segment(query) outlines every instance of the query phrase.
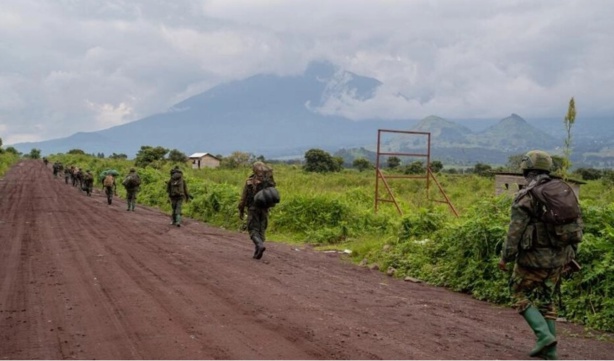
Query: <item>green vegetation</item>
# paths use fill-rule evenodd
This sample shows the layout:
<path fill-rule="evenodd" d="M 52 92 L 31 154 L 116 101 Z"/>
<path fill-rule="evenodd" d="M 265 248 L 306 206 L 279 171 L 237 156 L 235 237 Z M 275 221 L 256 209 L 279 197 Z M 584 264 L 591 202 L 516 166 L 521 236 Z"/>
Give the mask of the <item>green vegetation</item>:
<path fill-rule="evenodd" d="M 0 148 L 0 176 L 4 175 L 7 170 L 19 160 L 19 156 L 17 152 L 12 151 L 8 149 L 4 150 L 5 149 Z M 9 147 L 10 148 L 14 149 L 15 148 Z M 1 147 L 1 143 L 0 141 L 0 145 Z"/>
<path fill-rule="evenodd" d="M 377 215 L 374 211 L 375 172 L 346 169 L 330 172 L 308 172 L 299 165 L 274 164 L 274 170 L 282 200 L 271 212 L 268 236 L 271 241 L 312 245 L 320 249 L 350 249 L 352 262 L 378 265 L 381 270 L 395 269 L 395 277 L 414 277 L 431 284 L 470 294 L 478 299 L 501 304 L 510 302 L 507 284 L 509 275 L 496 269 L 501 247 L 506 235 L 511 200 L 509 196 L 494 196 L 494 180 L 486 174 L 480 177 L 478 169 L 467 175 L 438 174 L 437 179 L 460 214 L 457 219 L 446 205 L 428 199 L 442 199 L 432 185 L 427 195 L 425 179 L 388 179 L 389 184 L 404 215 L 399 216 L 393 204 L 379 203 Z M 598 330 L 614 331 L 614 192 L 610 181 L 601 178 L 588 181 L 581 189 L 581 200 L 586 226 L 585 240 L 580 246 L 578 259 L 584 270 L 568 277 L 562 285 L 563 316 Z M 237 207 L 243 183 L 251 171 L 253 156 L 238 153 L 229 161 L 222 160 L 222 168 L 193 170 L 186 164 L 180 165 L 183 169 L 193 200 L 185 205 L 185 215 L 218 227 L 236 230 L 242 229 L 242 222 L 238 217 Z M 165 182 L 174 163 L 159 156 L 157 148 L 143 148 L 141 160 L 148 159 L 147 166 L 136 168 L 143 181 L 138 202 L 170 213 L 170 206 L 165 191 Z M 104 169 L 113 168 L 125 176 L 136 163 L 119 156 L 105 159 L 83 154 L 60 154 L 49 156 L 50 161 L 60 161 L 66 166 L 74 165 L 98 174 Z M 15 161 L 16 155 L 0 154 L 0 170 Z M 382 172 L 402 174 L 405 170 L 400 166 L 398 170 L 386 169 Z M 125 197 L 125 190 L 118 186 L 119 195 Z M 97 178 L 94 187 L 101 187 Z"/>

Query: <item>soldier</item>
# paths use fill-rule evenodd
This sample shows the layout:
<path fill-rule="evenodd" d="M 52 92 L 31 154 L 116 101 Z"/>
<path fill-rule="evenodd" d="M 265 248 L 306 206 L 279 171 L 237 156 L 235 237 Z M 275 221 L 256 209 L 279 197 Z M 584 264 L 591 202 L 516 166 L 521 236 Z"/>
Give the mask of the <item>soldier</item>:
<path fill-rule="evenodd" d="M 127 204 L 127 211 L 134 211 L 135 209 L 136 196 L 140 188 L 141 180 L 136 172 L 135 168 L 131 168 L 128 175 L 125 178 L 122 183 L 126 190 L 127 196 L 126 194 Z"/>
<path fill-rule="evenodd" d="M 64 172 L 65 184 L 69 184 L 69 180 L 70 180 L 72 176 L 72 172 L 74 167 L 72 166 L 71 165 L 69 169 L 67 166 L 64 170 Z"/>
<path fill-rule="evenodd" d="M 531 190 L 538 185 L 551 181 L 549 173 L 552 166 L 552 158 L 546 152 L 536 150 L 528 152 L 522 159 L 521 166 L 528 185 L 516 195 L 511 208 L 511 219 L 506 240 L 503 246 L 501 259 L 497 267 L 506 272 L 506 262 L 515 262 L 510 285 L 515 308 L 525 319 L 537 337 L 536 346 L 530 351 L 530 356 L 548 359 L 557 359 L 556 348 L 557 342 L 555 324 L 557 313 L 553 300 L 555 288 L 566 265 L 572 262 L 575 256 L 575 247 L 571 245 L 561 246 L 556 243 L 557 234 L 553 234 L 539 216 L 541 207 Z"/>
<path fill-rule="evenodd" d="M 91 194 L 93 190 L 93 184 L 94 180 L 93 175 L 92 175 L 90 170 L 86 170 L 82 177 L 84 179 L 82 180 L 83 184 L 82 189 L 85 191 L 88 196 L 91 196 Z"/>
<path fill-rule="evenodd" d="M 172 211 L 171 219 L 172 217 L 171 225 L 174 225 L 179 228 L 181 224 L 182 208 L 182 204 L 184 200 L 188 203 L 191 198 L 188 192 L 186 183 L 183 177 L 182 171 L 176 166 L 171 172 L 171 177 L 167 184 L 167 192 L 171 201 Z"/>
<path fill-rule="evenodd" d="M 240 202 L 238 206 L 240 220 L 244 218 L 244 213 L 246 206 L 248 211 L 247 224 L 247 229 L 251 239 L 255 246 L 254 259 L 261 259 L 266 248 L 264 245 L 265 239 L 265 234 L 268 224 L 269 208 L 257 206 L 254 201 L 254 196 L 261 190 L 268 187 L 274 187 L 276 186 L 271 169 L 262 162 L 255 162 L 253 165 L 253 173 L 249 176 L 244 185 Z"/>
<path fill-rule="evenodd" d="M 107 174 L 103 179 L 103 190 L 104 190 L 107 197 L 108 206 L 112 204 L 112 201 L 113 195 L 117 195 L 115 177 L 111 174 Z"/>

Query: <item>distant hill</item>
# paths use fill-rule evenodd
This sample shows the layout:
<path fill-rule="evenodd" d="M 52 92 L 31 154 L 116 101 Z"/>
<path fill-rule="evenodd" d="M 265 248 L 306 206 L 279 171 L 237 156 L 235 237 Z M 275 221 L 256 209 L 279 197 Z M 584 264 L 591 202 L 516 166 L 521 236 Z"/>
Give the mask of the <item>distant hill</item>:
<path fill-rule="evenodd" d="M 529 124 L 522 118 L 516 114 L 512 115 L 501 120 L 496 124 L 479 133 L 473 134 L 467 137 L 468 141 L 480 147 L 497 149 L 506 152 L 516 152 L 523 149 L 532 149 L 537 148 L 550 150 L 560 144 L 557 139 Z"/>

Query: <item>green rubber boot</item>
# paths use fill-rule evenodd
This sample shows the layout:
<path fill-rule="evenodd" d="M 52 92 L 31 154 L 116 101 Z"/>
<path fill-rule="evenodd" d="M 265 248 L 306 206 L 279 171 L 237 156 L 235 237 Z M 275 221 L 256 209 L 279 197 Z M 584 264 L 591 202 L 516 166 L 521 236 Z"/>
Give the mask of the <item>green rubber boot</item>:
<path fill-rule="evenodd" d="M 549 346 L 555 346 L 557 342 L 556 337 L 551 333 L 545 318 L 543 316 L 539 310 L 532 306 L 530 306 L 522 314 L 525 319 L 535 334 L 537 338 L 536 344 L 529 354 L 532 357 L 540 356 L 541 352 Z"/>
<path fill-rule="evenodd" d="M 557 349 L 557 347 L 556 342 L 555 344 L 550 346 L 546 347 L 542 353 L 542 356 L 547 360 L 558 360 Z M 546 319 L 546 322 L 548 326 L 550 332 L 555 338 L 556 336 L 556 321 L 551 319 Z"/>
<path fill-rule="evenodd" d="M 175 225 L 178 227 L 182 226 L 181 225 L 181 215 L 176 215 Z"/>

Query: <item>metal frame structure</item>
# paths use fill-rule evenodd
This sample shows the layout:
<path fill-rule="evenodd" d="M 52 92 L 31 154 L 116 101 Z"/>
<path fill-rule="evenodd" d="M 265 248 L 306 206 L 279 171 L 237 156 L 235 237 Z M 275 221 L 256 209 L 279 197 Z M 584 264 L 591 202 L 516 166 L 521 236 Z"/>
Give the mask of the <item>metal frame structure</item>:
<path fill-rule="evenodd" d="M 459 215 L 433 173 L 430 166 L 430 150 L 431 136 L 430 132 L 426 132 L 406 131 L 378 129 L 376 164 L 375 201 L 375 213 L 377 213 L 379 202 L 389 202 L 394 204 L 399 214 L 402 215 L 402 212 L 386 179 L 400 178 L 411 179 L 426 179 L 426 187 L 427 199 L 437 202 L 448 204 L 454 214 L 458 217 Z M 384 175 L 380 166 L 380 160 L 381 156 L 399 156 L 422 157 L 426 157 L 426 175 Z M 426 153 L 381 152 L 381 139 L 382 133 L 392 133 L 414 135 L 427 137 Z M 435 183 L 445 200 L 434 200 L 429 198 L 430 180 Z M 380 179 L 391 199 L 383 198 L 379 198 L 379 187 Z"/>

